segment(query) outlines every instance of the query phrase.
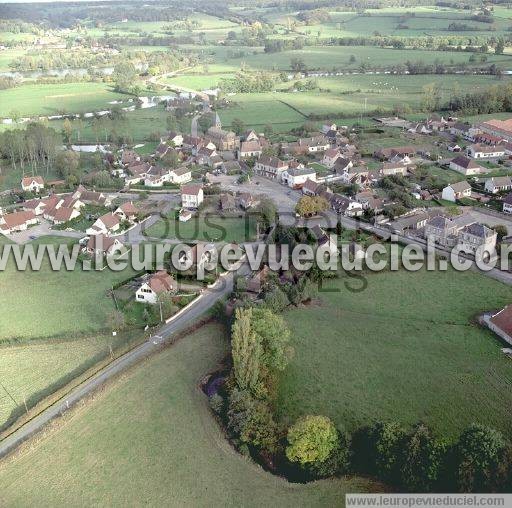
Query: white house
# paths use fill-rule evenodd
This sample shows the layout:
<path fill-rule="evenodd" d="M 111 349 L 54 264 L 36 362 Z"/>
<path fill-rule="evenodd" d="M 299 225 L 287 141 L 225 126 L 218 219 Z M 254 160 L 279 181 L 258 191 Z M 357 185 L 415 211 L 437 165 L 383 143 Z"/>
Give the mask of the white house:
<path fill-rule="evenodd" d="M 119 216 L 113 213 L 107 213 L 96 220 L 92 226 L 86 230 L 86 234 L 89 235 L 103 234 L 106 235 L 118 231 L 120 227 L 120 222 L 121 220 Z"/>
<path fill-rule="evenodd" d="M 181 194 L 182 206 L 185 208 L 191 208 L 195 209 L 199 207 L 204 200 L 204 196 L 203 189 L 201 185 L 193 184 L 188 185 L 183 185 L 181 188 Z"/>
<path fill-rule="evenodd" d="M 116 238 L 108 237 L 102 234 L 98 234 L 90 236 L 90 237 L 86 246 L 85 250 L 88 254 L 96 256 L 98 255 L 103 256 L 110 256 L 115 253 L 120 253 L 124 250 L 124 245 Z"/>
<path fill-rule="evenodd" d="M 308 168 L 302 169 L 289 169 L 285 170 L 282 174 L 282 182 L 292 188 L 301 188 L 307 180 L 316 181 L 316 171 Z"/>
<path fill-rule="evenodd" d="M 479 159 L 490 159 L 503 157 L 505 154 L 505 150 L 499 146 L 495 146 L 495 147 L 483 144 L 474 144 L 467 147 L 467 152 L 472 158 Z"/>
<path fill-rule="evenodd" d="M 276 157 L 263 156 L 254 164 L 254 172 L 259 175 L 274 179 L 280 181 L 282 173 L 289 168 L 289 163 L 281 160 Z"/>
<path fill-rule="evenodd" d="M 19 212 L 15 212 L 7 214 L 0 216 L 0 232 L 6 235 L 16 232 L 23 231 L 27 230 L 30 225 L 37 224 L 39 221 L 35 214 L 30 211 L 23 211 Z"/>
<path fill-rule="evenodd" d="M 485 185 L 485 189 L 486 191 L 494 194 L 500 192 L 506 191 L 512 189 L 512 179 L 506 175 L 501 177 L 493 177 L 486 180 Z"/>
<path fill-rule="evenodd" d="M 259 140 L 253 140 L 249 141 L 245 141 L 241 142 L 240 147 L 238 154 L 238 158 L 241 159 L 255 157 L 260 157 L 262 153 L 262 147 Z"/>
<path fill-rule="evenodd" d="M 443 188 L 442 195 L 442 199 L 445 200 L 454 202 L 459 199 L 471 197 L 471 188 L 470 184 L 466 181 L 463 181 L 451 184 Z"/>
<path fill-rule="evenodd" d="M 509 193 L 503 200 L 503 212 L 508 214 L 512 214 L 512 193 Z"/>
<path fill-rule="evenodd" d="M 162 294 L 175 292 L 177 288 L 177 284 L 173 277 L 172 277 L 165 271 L 159 271 L 146 278 L 146 279 L 137 290 L 135 294 L 135 298 L 137 302 L 152 304 L 158 304 L 159 298 Z"/>
<path fill-rule="evenodd" d="M 35 176 L 33 177 L 24 177 L 21 182 L 21 187 L 24 192 L 29 192 L 38 193 L 42 191 L 45 187 L 44 180 L 41 176 Z"/>
<path fill-rule="evenodd" d="M 460 155 L 450 161 L 449 165 L 450 169 L 458 172 L 466 176 L 480 174 L 484 170 L 474 160 L 462 155 Z"/>
<path fill-rule="evenodd" d="M 204 269 L 205 265 L 211 261 L 215 252 L 215 248 L 214 244 L 210 243 L 199 242 L 188 249 L 183 251 L 178 260 L 178 264 L 177 268 L 181 270 L 186 270 L 188 266 L 190 270 L 193 267 L 200 270 Z"/>
<path fill-rule="evenodd" d="M 187 183 L 192 179 L 192 175 L 191 170 L 187 167 L 183 167 L 179 168 L 170 170 L 171 178 L 172 183 L 179 184 Z"/>
<path fill-rule="evenodd" d="M 491 255 L 495 252 L 497 233 L 483 224 L 475 223 L 464 227 L 459 231 L 458 240 L 458 246 L 461 251 L 474 255 L 478 248 Z"/>

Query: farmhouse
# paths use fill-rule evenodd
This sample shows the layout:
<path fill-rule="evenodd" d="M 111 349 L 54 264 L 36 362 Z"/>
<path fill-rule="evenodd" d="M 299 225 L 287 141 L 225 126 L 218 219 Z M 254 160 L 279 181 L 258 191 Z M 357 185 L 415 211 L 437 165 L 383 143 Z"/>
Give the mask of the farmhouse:
<path fill-rule="evenodd" d="M 79 199 L 82 203 L 97 206 L 110 206 L 111 202 L 111 198 L 102 193 L 98 192 L 90 191 L 86 190 L 81 184 L 72 195 L 72 199 Z"/>
<path fill-rule="evenodd" d="M 334 194 L 331 196 L 330 203 L 332 208 L 337 214 L 349 216 L 360 216 L 363 212 L 363 208 L 362 204 L 358 202 L 340 194 Z"/>
<path fill-rule="evenodd" d="M 247 192 L 243 192 L 239 194 L 238 199 L 239 204 L 242 209 L 246 210 L 254 206 L 258 203 L 258 200 L 251 194 Z"/>
<path fill-rule="evenodd" d="M 137 290 L 135 294 L 136 301 L 139 302 L 151 304 L 157 304 L 161 295 L 175 292 L 177 288 L 177 284 L 173 277 L 172 277 L 165 271 L 159 271 L 146 278 L 146 279 Z"/>
<path fill-rule="evenodd" d="M 109 256 L 117 252 L 121 252 L 125 246 L 116 238 L 108 237 L 102 234 L 98 234 L 90 236 L 90 237 L 84 250 L 89 254 L 95 256 Z"/>
<path fill-rule="evenodd" d="M 408 171 L 409 166 L 401 162 L 383 162 L 379 169 L 379 173 L 384 176 L 395 175 L 399 174 L 400 175 L 405 175 Z"/>
<path fill-rule="evenodd" d="M 338 174 L 341 174 L 345 172 L 349 171 L 349 169 L 353 167 L 353 165 L 352 161 L 348 159 L 343 157 L 338 157 L 333 166 L 334 171 Z"/>
<path fill-rule="evenodd" d="M 500 177 L 493 177 L 486 180 L 485 185 L 485 189 L 486 191 L 494 194 L 500 192 L 507 191 L 512 189 L 512 181 L 511 177 L 505 176 Z"/>
<path fill-rule="evenodd" d="M 332 168 L 336 162 L 341 156 L 341 152 L 340 152 L 339 148 L 331 148 L 327 150 L 326 150 L 322 159 L 322 164 L 329 168 Z"/>
<path fill-rule="evenodd" d="M 86 234 L 91 235 L 102 234 L 106 235 L 118 231 L 120 227 L 120 220 L 119 216 L 113 213 L 107 213 L 96 220 L 92 226 L 86 230 Z"/>
<path fill-rule="evenodd" d="M 69 207 L 59 206 L 61 207 L 51 209 L 44 212 L 44 218 L 51 220 L 55 224 L 62 224 L 79 217 L 81 215 L 79 210 Z"/>
<path fill-rule="evenodd" d="M 475 141 L 475 137 L 482 131 L 478 127 L 474 127 L 468 124 L 460 123 L 454 123 L 450 128 L 450 132 L 452 135 L 461 137 L 469 141 Z"/>
<path fill-rule="evenodd" d="M 131 221 L 135 220 L 137 216 L 140 211 L 132 202 L 125 202 L 117 208 L 114 212 L 117 215 L 122 219 Z"/>
<path fill-rule="evenodd" d="M 183 185 L 181 188 L 181 196 L 182 206 L 186 208 L 191 208 L 196 209 L 200 206 L 204 199 L 204 195 L 202 186 L 197 184 L 191 184 L 189 185 Z"/>
<path fill-rule="evenodd" d="M 0 230 L 3 234 L 7 235 L 16 232 L 23 231 L 27 230 L 30 225 L 37 224 L 39 221 L 35 214 L 30 211 L 22 211 L 20 212 L 15 212 L 7 214 L 0 216 Z"/>
<path fill-rule="evenodd" d="M 307 179 L 304 183 L 302 187 L 302 190 L 303 194 L 311 196 L 315 196 L 316 195 L 319 184 L 314 181 L 310 179 Z"/>
<path fill-rule="evenodd" d="M 24 192 L 29 192 L 38 193 L 42 191 L 45 187 L 44 179 L 40 176 L 35 176 L 33 177 L 24 177 L 21 182 L 21 187 Z"/>
<path fill-rule="evenodd" d="M 467 152 L 472 158 L 479 159 L 491 159 L 496 158 L 503 157 L 506 151 L 501 147 L 497 146 L 497 147 L 490 146 L 483 144 L 474 144 L 467 147 Z"/>
<path fill-rule="evenodd" d="M 503 212 L 505 213 L 512 214 L 512 193 L 508 193 L 503 200 Z"/>
<path fill-rule="evenodd" d="M 479 174 L 484 170 L 474 160 L 462 155 L 460 155 L 450 161 L 449 166 L 452 170 L 456 171 L 466 176 Z"/>
<path fill-rule="evenodd" d="M 489 328 L 508 343 L 512 345 L 512 304 L 505 307 L 491 316 L 487 323 Z"/>
<path fill-rule="evenodd" d="M 470 184 L 466 181 L 463 181 L 451 184 L 443 188 L 442 195 L 442 199 L 449 201 L 455 202 L 455 201 L 463 198 L 467 198 L 471 197 L 471 188 Z"/>
<path fill-rule="evenodd" d="M 355 200 L 361 204 L 364 210 L 371 210 L 377 213 L 383 210 L 384 206 L 384 200 L 375 195 L 372 191 L 367 190 L 367 191 L 360 192 L 355 195 Z"/>
<path fill-rule="evenodd" d="M 390 160 L 394 157 L 398 155 L 402 157 L 406 156 L 409 157 L 414 157 L 417 151 L 417 148 L 413 146 L 401 146 L 403 147 L 382 148 L 374 152 L 374 157 L 375 157 L 381 160 Z"/>

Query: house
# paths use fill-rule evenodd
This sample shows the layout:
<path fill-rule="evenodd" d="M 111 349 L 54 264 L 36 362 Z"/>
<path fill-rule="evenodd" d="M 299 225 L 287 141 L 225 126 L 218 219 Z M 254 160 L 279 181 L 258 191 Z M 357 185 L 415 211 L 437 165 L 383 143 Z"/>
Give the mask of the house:
<path fill-rule="evenodd" d="M 365 166 L 352 166 L 345 172 L 341 173 L 339 182 L 345 185 L 350 185 L 355 184 L 360 185 L 367 181 L 369 174 L 369 169 Z"/>
<path fill-rule="evenodd" d="M 89 205 L 99 206 L 103 206 L 107 207 L 110 206 L 112 199 L 104 194 L 100 192 L 89 191 L 85 189 L 81 184 L 72 195 L 72 199 L 79 199 L 83 203 Z"/>
<path fill-rule="evenodd" d="M 179 215 L 179 221 L 182 222 L 186 222 L 192 218 L 192 212 L 188 210 L 182 209 L 181 208 Z"/>
<path fill-rule="evenodd" d="M 311 196 L 315 196 L 316 195 L 319 184 L 314 181 L 315 180 L 307 179 L 304 183 L 301 190 L 303 194 Z"/>
<path fill-rule="evenodd" d="M 190 184 L 188 185 L 183 185 L 181 188 L 181 196 L 182 206 L 185 208 L 191 208 L 196 209 L 200 206 L 204 199 L 204 195 L 202 186 L 197 184 Z"/>
<path fill-rule="evenodd" d="M 32 199 L 34 200 L 30 200 L 23 203 L 22 207 L 24 211 L 32 211 L 36 216 L 44 214 L 43 213 L 43 212 L 47 205 L 44 200 L 38 199 Z"/>
<path fill-rule="evenodd" d="M 119 206 L 114 212 L 117 215 L 123 220 L 134 221 L 137 217 L 140 211 L 131 201 L 130 202 L 126 202 Z"/>
<path fill-rule="evenodd" d="M 487 322 L 489 328 L 508 343 L 512 345 L 512 304 L 506 306 L 502 309 L 491 316 Z"/>
<path fill-rule="evenodd" d="M 434 242 L 446 247 L 452 247 L 456 245 L 457 239 L 458 227 L 451 219 L 441 216 L 436 216 L 425 222 L 424 236 Z"/>
<path fill-rule="evenodd" d="M 167 272 L 162 270 L 151 275 L 145 279 L 135 293 L 135 298 L 137 302 L 152 304 L 157 304 L 162 295 L 172 293 L 177 290 L 177 284 L 173 277 L 170 276 Z"/>
<path fill-rule="evenodd" d="M 189 249 L 181 252 L 181 254 L 178 260 L 178 264 L 177 268 L 181 270 L 186 270 L 188 265 L 190 268 L 194 267 L 200 270 L 204 269 L 206 264 L 210 262 L 215 252 L 215 248 L 214 244 L 210 243 L 198 242 Z"/>
<path fill-rule="evenodd" d="M 503 212 L 508 214 L 512 214 L 512 193 L 508 193 L 503 200 Z"/>
<path fill-rule="evenodd" d="M 148 171 L 144 180 L 144 185 L 148 187 L 162 187 L 166 183 L 170 183 L 172 179 L 171 173 L 168 169 L 152 166 L 149 171 Z"/>
<path fill-rule="evenodd" d="M 62 224 L 79 217 L 81 215 L 80 211 L 74 208 L 61 206 L 61 207 L 52 210 L 44 213 L 45 218 L 51 220 L 55 224 Z"/>
<path fill-rule="evenodd" d="M 40 176 L 34 176 L 32 177 L 24 177 L 21 182 L 21 187 L 24 192 L 29 192 L 38 193 L 42 191 L 45 187 L 44 179 Z"/>
<path fill-rule="evenodd" d="M 224 174 L 233 175 L 238 174 L 242 172 L 242 168 L 240 162 L 235 160 L 231 161 L 224 161 L 222 165 L 221 169 Z"/>
<path fill-rule="evenodd" d="M 384 207 L 384 200 L 375 195 L 373 192 L 367 190 L 362 192 L 357 193 L 354 197 L 357 202 L 361 203 L 363 210 L 371 210 L 376 213 L 382 211 Z"/>
<path fill-rule="evenodd" d="M 485 132 L 487 133 L 501 138 L 508 142 L 512 142 L 512 118 L 505 120 L 492 119 L 477 125 L 481 132 Z"/>
<path fill-rule="evenodd" d="M 374 152 L 374 157 L 381 160 L 390 160 L 397 155 L 404 157 L 404 156 L 413 157 L 417 153 L 417 148 L 413 146 L 402 146 L 399 147 L 382 148 Z"/>
<path fill-rule="evenodd" d="M 335 162 L 333 168 L 336 174 L 341 174 L 348 171 L 349 171 L 349 169 L 353 167 L 353 164 L 351 160 L 343 157 L 339 157 Z"/>
<path fill-rule="evenodd" d="M 171 146 L 165 142 L 161 142 L 156 149 L 154 156 L 157 157 L 162 158 L 168 153 L 171 148 Z"/>
<path fill-rule="evenodd" d="M 137 162 L 139 162 L 141 158 L 139 154 L 132 150 L 125 149 L 122 153 L 121 158 L 121 164 L 125 166 L 133 165 Z"/>
<path fill-rule="evenodd" d="M 419 230 L 425 226 L 429 218 L 428 214 L 421 212 L 414 212 L 406 216 L 403 216 L 393 221 L 389 225 L 390 229 L 395 233 L 399 234 L 403 234 L 410 230 Z"/>
<path fill-rule="evenodd" d="M 241 159 L 255 157 L 260 157 L 262 153 L 262 147 L 259 140 L 253 140 L 249 141 L 245 141 L 241 142 L 239 151 L 238 152 L 238 158 Z"/>
<path fill-rule="evenodd" d="M 259 294 L 263 289 L 270 272 L 269 266 L 265 265 L 262 269 L 258 271 L 255 275 L 248 280 L 246 290 L 252 293 Z"/>
<path fill-rule="evenodd" d="M 316 225 L 308 229 L 310 233 L 316 241 L 318 247 L 327 246 L 327 249 L 333 254 L 338 253 L 338 249 L 336 240 L 335 236 L 328 235 L 320 226 Z"/>
<path fill-rule="evenodd" d="M 185 166 L 180 168 L 172 169 L 169 171 L 172 183 L 177 184 L 181 184 L 189 182 L 192 178 L 192 171 L 187 167 Z"/>
<path fill-rule="evenodd" d="M 328 138 L 322 135 L 320 136 L 316 136 L 309 138 L 303 139 L 299 139 L 298 142 L 299 147 L 306 147 L 306 152 L 310 153 L 314 153 L 328 150 L 330 147 L 330 142 Z M 299 148 L 299 152 L 302 150 Z"/>
<path fill-rule="evenodd" d="M 297 189 L 301 188 L 305 182 L 309 179 L 315 181 L 316 179 L 316 171 L 312 169 L 305 168 L 303 169 L 289 169 L 285 170 L 282 174 L 282 182 L 292 188 Z"/>
<path fill-rule="evenodd" d="M 349 216 L 358 216 L 363 214 L 363 208 L 362 204 L 348 197 L 344 196 L 340 194 L 332 194 L 330 200 L 330 204 L 333 210 L 338 214 Z"/>
<path fill-rule="evenodd" d="M 467 198 L 471 197 L 471 188 L 470 184 L 466 181 L 462 181 L 460 182 L 454 183 L 447 186 L 442 190 L 442 199 L 445 200 L 454 202 L 458 200 L 463 198 Z"/>
<path fill-rule="evenodd" d="M 165 139 L 160 140 L 169 144 L 170 144 L 175 147 L 181 147 L 183 143 L 184 139 L 183 135 L 180 134 L 176 132 L 171 131 L 166 135 Z"/>
<path fill-rule="evenodd" d="M 90 236 L 84 251 L 93 256 L 109 256 L 117 252 L 121 252 L 124 248 L 124 245 L 116 238 L 108 237 L 102 234 L 99 234 Z"/>
<path fill-rule="evenodd" d="M 289 163 L 281 160 L 276 157 L 263 156 L 258 160 L 257 160 L 254 166 L 254 170 L 255 174 L 256 174 L 281 181 L 281 177 L 283 172 L 289 168 Z"/>
<path fill-rule="evenodd" d="M 449 130 L 452 135 L 461 137 L 469 141 L 475 142 L 475 137 L 482 132 L 479 127 L 474 127 L 468 124 L 460 123 L 456 123 L 451 126 Z"/>
<path fill-rule="evenodd" d="M 16 232 L 23 231 L 27 230 L 30 225 L 38 224 L 39 220 L 33 211 L 22 211 L 20 212 L 15 212 L 7 214 L 0 216 L 0 230 L 4 235 L 8 235 Z"/>
<path fill-rule="evenodd" d="M 220 209 L 223 211 L 231 211 L 235 210 L 236 206 L 234 196 L 230 194 L 224 193 L 226 194 L 221 194 L 219 198 Z"/>
<path fill-rule="evenodd" d="M 334 123 L 328 123 L 322 125 L 321 132 L 324 134 L 326 134 L 331 131 L 335 131 L 336 133 L 337 129 L 338 129 L 336 124 Z"/>
<path fill-rule="evenodd" d="M 243 134 L 242 139 L 245 141 L 255 141 L 259 140 L 259 138 L 257 134 L 254 130 L 248 130 Z"/>
<path fill-rule="evenodd" d="M 463 155 L 460 155 L 450 161 L 449 168 L 462 174 L 465 176 L 475 175 L 483 172 L 483 168 L 477 164 L 474 160 L 467 157 Z"/>
<path fill-rule="evenodd" d="M 251 194 L 247 192 L 243 192 L 239 194 L 238 199 L 239 204 L 242 209 L 246 210 L 255 206 L 258 202 L 258 200 Z"/>
<path fill-rule="evenodd" d="M 384 176 L 395 175 L 401 175 L 403 176 L 407 174 L 409 167 L 406 163 L 400 162 L 383 162 L 379 169 L 379 173 Z"/>
<path fill-rule="evenodd" d="M 322 160 L 322 164 L 329 168 L 333 168 L 334 166 L 336 161 L 341 157 L 341 153 L 339 149 L 340 148 L 331 148 L 327 150 L 324 153 Z"/>
<path fill-rule="evenodd" d="M 453 145 L 448 145 L 448 147 L 447 147 L 450 152 L 458 153 L 461 152 L 462 148 L 457 144 L 451 144 Z"/>
<path fill-rule="evenodd" d="M 133 185 L 138 184 L 147 177 L 148 173 L 152 170 L 152 165 L 146 162 L 138 162 L 134 164 L 127 167 L 128 176 L 125 179 L 125 183 L 128 185 Z"/>
<path fill-rule="evenodd" d="M 490 159 L 502 157 L 505 155 L 505 150 L 501 147 L 497 146 L 497 147 L 490 146 L 483 144 L 474 144 L 467 147 L 467 154 L 476 159 Z"/>
<path fill-rule="evenodd" d="M 481 252 L 491 254 L 495 252 L 497 233 L 483 224 L 473 223 L 464 227 L 459 231 L 458 246 L 461 251 L 474 255 L 479 248 Z"/>
<path fill-rule="evenodd" d="M 113 213 L 107 213 L 96 220 L 92 226 L 86 230 L 86 234 L 89 235 L 103 234 L 106 235 L 110 233 L 113 233 L 119 230 L 121 220 L 119 216 Z"/>
<path fill-rule="evenodd" d="M 485 181 L 485 190 L 490 193 L 495 194 L 499 192 L 507 191 L 512 189 L 512 181 L 511 177 L 505 176 L 500 177 L 494 177 L 490 178 Z"/>

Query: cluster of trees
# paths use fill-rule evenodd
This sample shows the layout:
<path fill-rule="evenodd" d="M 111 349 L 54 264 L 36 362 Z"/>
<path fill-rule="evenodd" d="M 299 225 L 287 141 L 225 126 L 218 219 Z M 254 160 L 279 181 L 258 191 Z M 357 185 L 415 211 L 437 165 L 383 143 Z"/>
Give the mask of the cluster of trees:
<path fill-rule="evenodd" d="M 264 53 L 273 53 L 292 50 L 298 50 L 303 49 L 306 43 L 305 37 L 300 36 L 293 39 L 276 39 L 266 38 L 264 42 Z"/>
<path fill-rule="evenodd" d="M 255 93 L 272 91 L 275 85 L 277 79 L 275 75 L 265 71 L 253 72 L 239 71 L 234 78 L 224 78 L 220 80 L 220 86 L 225 93 Z"/>
<path fill-rule="evenodd" d="M 512 84 L 495 85 L 481 91 L 454 94 L 447 103 L 444 109 L 451 111 L 455 111 L 463 113 L 467 115 L 481 114 L 501 112 L 508 112 L 512 111 Z"/>
<path fill-rule="evenodd" d="M 53 166 L 62 143 L 59 134 L 52 128 L 47 127 L 43 124 L 34 122 L 27 125 L 25 129 L 10 129 L 0 134 L 0 153 L 3 158 L 8 160 L 15 170 L 18 166 L 30 166 L 35 175 L 41 170 L 47 173 Z"/>
<path fill-rule="evenodd" d="M 307 25 L 314 25 L 324 23 L 331 21 L 331 17 L 328 11 L 324 9 L 316 9 L 312 10 L 301 11 L 296 15 L 297 19 L 303 22 Z"/>

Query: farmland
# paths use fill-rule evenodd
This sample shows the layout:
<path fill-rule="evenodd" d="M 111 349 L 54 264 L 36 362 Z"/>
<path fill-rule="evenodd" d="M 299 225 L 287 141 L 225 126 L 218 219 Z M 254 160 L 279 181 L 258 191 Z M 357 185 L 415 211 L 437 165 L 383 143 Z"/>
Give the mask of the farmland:
<path fill-rule="evenodd" d="M 170 498 L 181 506 L 258 506 L 277 503 L 281 506 L 321 506 L 338 504 L 345 492 L 362 492 L 379 488 L 366 480 L 358 479 L 327 480 L 306 485 L 291 484 L 264 471 L 233 451 L 210 415 L 204 395 L 196 387 L 201 376 L 216 367 L 228 349 L 223 329 L 216 326 L 207 326 L 131 371 L 74 413 L 73 417 L 56 422 L 57 429 L 0 465 L 0 472 L 4 486 L 0 495 L 0 503 L 8 506 L 37 503 L 40 507 L 71 503 L 87 494 L 88 503 L 115 506 L 122 506 L 142 499 L 151 506 L 166 504 Z M 50 489 L 46 487 L 54 478 L 60 478 Z M 88 469 L 87 477 L 83 477 L 84 466 Z"/>
<path fill-rule="evenodd" d="M 512 436 L 510 421 L 511 395 L 503 388 L 512 382 L 511 362 L 500 353 L 500 346 L 493 334 L 475 324 L 474 320 L 481 311 L 502 307 L 510 298 L 510 288 L 473 272 L 411 272 L 399 271 L 370 274 L 365 277 L 368 285 L 363 291 L 355 292 L 346 288 L 361 288 L 361 282 L 343 278 L 327 284 L 316 304 L 287 311 L 285 317 L 292 331 L 295 356 L 282 379 L 279 405 L 282 417 L 294 419 L 302 414 L 325 414 L 351 430 L 375 420 L 398 420 L 407 425 L 420 421 L 428 423 L 439 435 L 453 437 L 464 427 L 473 422 L 486 423 Z"/>

